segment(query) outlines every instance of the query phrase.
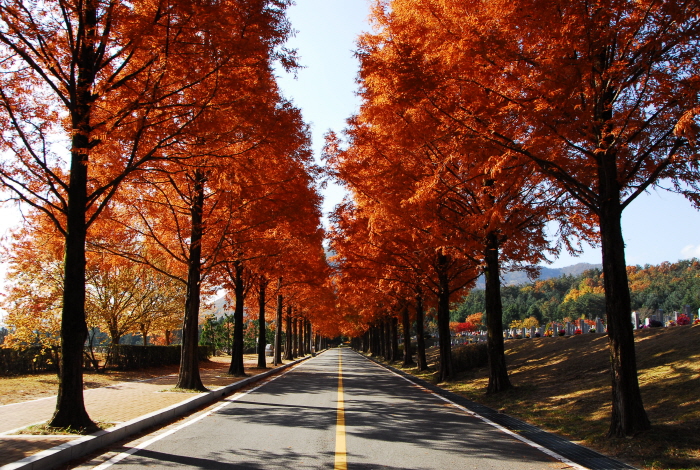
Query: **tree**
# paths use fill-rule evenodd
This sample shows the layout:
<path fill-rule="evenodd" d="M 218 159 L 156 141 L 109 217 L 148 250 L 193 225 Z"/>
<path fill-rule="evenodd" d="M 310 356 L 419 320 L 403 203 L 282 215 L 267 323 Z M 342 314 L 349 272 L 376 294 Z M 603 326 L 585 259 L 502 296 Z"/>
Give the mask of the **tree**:
<path fill-rule="evenodd" d="M 6 159 L 0 169 L 0 181 L 19 200 L 47 214 L 65 238 L 64 279 L 61 332 L 62 362 L 56 411 L 49 424 L 59 427 L 88 428 L 94 426 L 84 409 L 82 394 L 82 349 L 87 333 L 85 318 L 85 245 L 89 229 L 126 178 L 158 159 L 198 118 L 217 93 L 230 92 L 216 85 L 221 76 L 235 74 L 240 63 L 260 60 L 260 50 L 266 58 L 291 33 L 284 17 L 285 2 L 181 2 L 55 1 L 32 3 L 14 0 L 0 6 L 0 55 L 6 65 L 0 85 L 1 123 Z M 284 65 L 293 65 L 290 56 L 280 53 Z"/>
<path fill-rule="evenodd" d="M 424 1 L 419 3 L 396 0 L 387 9 L 378 8 L 376 17 L 382 31 L 379 40 L 391 47 L 396 59 L 395 86 L 400 97 L 421 97 L 438 116 L 501 147 L 506 154 L 529 158 L 552 183 L 567 191 L 579 206 L 578 214 L 594 213 L 602 247 L 612 375 L 613 405 L 609 436 L 633 435 L 650 427 L 638 388 L 632 331 L 629 321 L 630 303 L 620 222 L 621 211 L 643 192 L 666 181 L 697 202 L 697 169 L 695 148 L 691 145 L 697 126 L 698 81 L 697 76 L 698 3 L 693 1 L 607 1 L 602 4 L 548 0 L 501 2 Z"/>

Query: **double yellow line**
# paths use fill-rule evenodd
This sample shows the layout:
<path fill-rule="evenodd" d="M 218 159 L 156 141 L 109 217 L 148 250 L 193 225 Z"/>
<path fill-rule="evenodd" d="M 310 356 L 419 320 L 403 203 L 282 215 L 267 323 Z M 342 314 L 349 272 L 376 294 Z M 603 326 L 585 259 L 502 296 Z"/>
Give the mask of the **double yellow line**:
<path fill-rule="evenodd" d="M 338 385 L 337 408 L 336 436 L 335 457 L 335 470 L 347 470 L 346 440 L 345 429 L 344 398 L 342 375 L 342 350 L 338 350 Z"/>

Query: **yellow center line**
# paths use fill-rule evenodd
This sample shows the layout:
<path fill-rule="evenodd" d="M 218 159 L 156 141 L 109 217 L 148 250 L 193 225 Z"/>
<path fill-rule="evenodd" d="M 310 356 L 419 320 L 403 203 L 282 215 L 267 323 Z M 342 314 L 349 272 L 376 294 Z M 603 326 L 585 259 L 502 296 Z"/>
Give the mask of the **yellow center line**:
<path fill-rule="evenodd" d="M 341 351 L 339 351 L 338 362 L 338 386 L 337 409 L 336 437 L 335 456 L 335 470 L 347 470 L 346 445 L 344 406 L 344 397 L 342 377 L 342 358 Z"/>

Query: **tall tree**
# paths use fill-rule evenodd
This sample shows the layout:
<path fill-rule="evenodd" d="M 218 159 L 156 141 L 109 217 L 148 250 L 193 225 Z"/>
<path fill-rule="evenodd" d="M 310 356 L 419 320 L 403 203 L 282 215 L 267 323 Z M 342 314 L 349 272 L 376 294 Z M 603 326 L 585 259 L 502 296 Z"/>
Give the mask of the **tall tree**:
<path fill-rule="evenodd" d="M 366 37 L 365 45 L 383 74 L 393 76 L 391 93 L 410 101 L 417 99 L 433 115 L 501 147 L 504 154 L 528 158 L 554 184 L 567 191 L 580 207 L 577 217 L 594 214 L 602 246 L 610 350 L 613 403 L 609 436 L 630 436 L 651 426 L 643 407 L 637 379 L 633 336 L 629 320 L 630 304 L 620 220 L 623 209 L 644 191 L 666 181 L 697 202 L 697 156 L 692 143 L 698 122 L 697 43 L 700 32 L 699 5 L 693 1 L 642 1 L 612 0 L 601 2 L 543 0 L 478 2 L 395 0 L 374 10 L 380 33 Z"/>
<path fill-rule="evenodd" d="M 139 1 L 135 3 L 96 0 L 32 2 L 13 0 L 0 5 L 0 54 L 6 67 L 0 85 L 1 122 L 5 160 L 0 169 L 0 181 L 19 200 L 47 213 L 64 237 L 65 245 L 61 338 L 62 344 L 62 363 L 56 411 L 49 424 L 59 427 L 88 428 L 94 426 L 85 410 L 82 394 L 82 350 L 87 332 L 85 320 L 85 244 L 89 229 L 125 178 L 154 161 L 195 122 L 214 94 L 221 92 L 216 83 L 220 71 L 227 66 L 235 74 L 236 59 L 256 60 L 257 50 L 267 54 L 286 39 L 290 31 L 284 17 L 285 1 L 192 3 L 188 1 Z"/>

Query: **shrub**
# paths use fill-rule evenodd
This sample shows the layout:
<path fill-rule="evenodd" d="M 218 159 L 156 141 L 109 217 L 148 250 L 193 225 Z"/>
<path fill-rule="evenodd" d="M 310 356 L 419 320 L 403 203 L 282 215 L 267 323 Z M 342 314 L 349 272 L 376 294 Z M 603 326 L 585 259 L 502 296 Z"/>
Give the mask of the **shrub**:
<path fill-rule="evenodd" d="M 589 333 L 596 333 L 596 329 L 594 328 L 590 328 L 589 331 Z"/>
<path fill-rule="evenodd" d="M 110 349 L 109 355 L 110 361 L 110 367 L 122 370 L 135 369 L 154 366 L 177 365 L 180 363 L 181 346 L 147 346 L 125 345 L 113 345 Z M 198 346 L 199 361 L 206 360 L 211 356 L 211 347 Z"/>
<path fill-rule="evenodd" d="M 564 329 L 560 329 L 558 332 L 558 336 L 565 336 L 566 332 Z"/>
<path fill-rule="evenodd" d="M 656 320 L 650 320 L 649 323 L 649 327 L 662 327 L 663 325 L 664 324 L 660 321 Z"/>
<path fill-rule="evenodd" d="M 577 328 L 576 330 L 575 328 L 574 335 L 578 335 L 582 334 L 582 330 L 579 328 Z"/>
<path fill-rule="evenodd" d="M 453 367 L 455 372 L 462 372 L 488 365 L 488 355 L 487 344 L 483 342 L 471 344 L 460 347 L 453 350 Z"/>

